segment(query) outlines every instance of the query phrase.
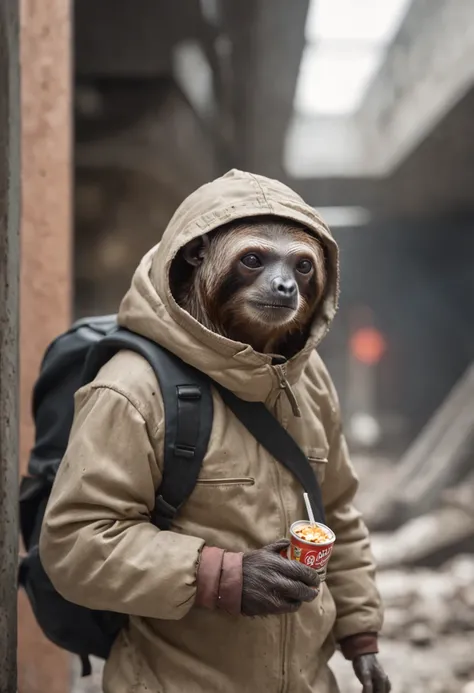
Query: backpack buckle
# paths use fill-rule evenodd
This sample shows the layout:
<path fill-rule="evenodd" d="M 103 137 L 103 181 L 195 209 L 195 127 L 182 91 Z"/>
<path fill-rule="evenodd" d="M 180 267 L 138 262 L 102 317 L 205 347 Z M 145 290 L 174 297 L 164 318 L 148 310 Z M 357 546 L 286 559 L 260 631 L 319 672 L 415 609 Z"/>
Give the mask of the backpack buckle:
<path fill-rule="evenodd" d="M 195 447 L 191 446 L 183 445 L 174 445 L 174 454 L 179 457 L 190 459 L 194 458 L 195 451 Z"/>
<path fill-rule="evenodd" d="M 167 519 L 172 519 L 177 515 L 178 510 L 164 500 L 163 495 L 156 496 L 155 509 L 155 514 L 158 514 Z"/>
<path fill-rule="evenodd" d="M 178 385 L 177 388 L 178 399 L 186 401 L 195 401 L 201 399 L 201 391 L 200 387 L 193 385 Z"/>
<path fill-rule="evenodd" d="M 165 501 L 162 495 L 157 495 L 155 502 L 155 506 L 152 515 L 152 521 L 160 530 L 169 530 L 172 522 L 178 511 L 179 510 Z"/>

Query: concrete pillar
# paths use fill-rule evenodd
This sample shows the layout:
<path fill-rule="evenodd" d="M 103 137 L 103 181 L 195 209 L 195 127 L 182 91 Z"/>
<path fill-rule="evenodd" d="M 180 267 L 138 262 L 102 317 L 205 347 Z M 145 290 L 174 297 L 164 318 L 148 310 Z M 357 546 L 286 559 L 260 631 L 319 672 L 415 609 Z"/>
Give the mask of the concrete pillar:
<path fill-rule="evenodd" d="M 18 3 L 13 0 L 8 3 L 0 3 L 0 693 L 17 693 L 16 633 L 17 629 L 16 586 L 18 543 L 17 508 L 18 446 L 18 319 L 19 227 L 20 196 L 19 189 L 20 173 L 19 150 L 19 42 Z"/>
<path fill-rule="evenodd" d="M 34 437 L 31 416 L 31 392 L 45 348 L 52 339 L 70 324 L 72 284 L 71 271 L 71 182 L 72 158 L 71 153 L 72 109 L 71 58 L 71 8 L 68 0 L 21 0 L 21 49 L 22 71 L 21 103 L 22 111 L 22 193 L 20 315 L 20 471 L 25 474 L 29 451 Z M 52 646 L 39 631 L 25 598 L 21 593 L 19 609 L 19 690 L 23 693 L 67 693 L 70 685 L 70 657 Z"/>

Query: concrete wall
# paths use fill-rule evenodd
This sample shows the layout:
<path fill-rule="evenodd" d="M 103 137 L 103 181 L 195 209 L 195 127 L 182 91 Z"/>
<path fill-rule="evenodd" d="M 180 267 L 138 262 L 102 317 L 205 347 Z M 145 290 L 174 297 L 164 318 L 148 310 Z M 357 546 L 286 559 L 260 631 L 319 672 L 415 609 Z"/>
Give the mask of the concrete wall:
<path fill-rule="evenodd" d="M 22 116 L 22 182 L 21 263 L 20 360 L 21 370 L 20 393 L 20 449 L 21 471 L 25 472 L 34 432 L 30 412 L 32 386 L 37 376 L 41 358 L 48 343 L 69 324 L 71 303 L 71 66 L 70 52 L 71 32 L 69 0 L 21 0 Z M 65 693 L 69 690 L 70 674 L 70 658 L 47 642 L 39 631 L 24 596 L 20 594 L 19 615 L 19 690 L 23 693 Z"/>

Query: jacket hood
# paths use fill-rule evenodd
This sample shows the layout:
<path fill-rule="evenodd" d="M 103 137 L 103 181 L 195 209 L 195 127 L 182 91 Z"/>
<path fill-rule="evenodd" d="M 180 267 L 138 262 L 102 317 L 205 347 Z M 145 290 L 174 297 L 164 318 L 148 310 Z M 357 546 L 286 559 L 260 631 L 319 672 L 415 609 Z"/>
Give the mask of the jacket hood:
<path fill-rule="evenodd" d="M 286 363 L 285 377 L 291 386 L 297 381 L 312 351 L 320 342 L 327 332 L 337 309 L 339 275 L 338 248 L 327 226 L 317 212 L 287 186 L 273 179 L 233 169 L 223 176 L 199 188 L 183 201 L 171 219 L 159 243 L 147 253 L 134 274 L 131 286 L 121 304 L 118 317 L 119 324 L 157 342 L 243 399 L 264 402 L 273 390 L 281 385 L 271 355 L 256 352 L 248 345 L 236 342 L 211 332 L 193 318 L 177 304 L 171 292 L 169 278 L 171 264 L 180 248 L 193 239 L 232 221 L 260 215 L 271 215 L 300 223 L 320 240 L 326 250 L 328 275 L 325 296 L 314 317 L 310 335 L 304 348 Z"/>

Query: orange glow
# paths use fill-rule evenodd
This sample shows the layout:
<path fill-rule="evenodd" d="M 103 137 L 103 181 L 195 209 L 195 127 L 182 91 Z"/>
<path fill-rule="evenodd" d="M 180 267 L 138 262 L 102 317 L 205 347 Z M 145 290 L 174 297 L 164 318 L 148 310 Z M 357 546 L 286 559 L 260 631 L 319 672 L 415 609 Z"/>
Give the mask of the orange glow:
<path fill-rule="evenodd" d="M 369 365 L 373 365 L 379 362 L 386 350 L 386 344 L 384 339 L 380 332 L 374 328 L 367 327 L 357 330 L 353 335 L 350 341 L 351 351 L 356 358 L 363 363 Z"/>

